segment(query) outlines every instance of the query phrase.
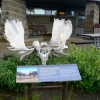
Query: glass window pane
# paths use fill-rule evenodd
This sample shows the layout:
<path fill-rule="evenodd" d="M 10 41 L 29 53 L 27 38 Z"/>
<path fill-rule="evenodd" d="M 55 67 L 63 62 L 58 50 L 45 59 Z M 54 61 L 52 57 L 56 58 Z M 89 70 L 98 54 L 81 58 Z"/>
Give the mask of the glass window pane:
<path fill-rule="evenodd" d="M 27 7 L 26 12 L 26 14 L 30 14 L 30 12 Z"/>
<path fill-rule="evenodd" d="M 0 7 L 0 14 L 2 10 L 1 9 Z"/>
<path fill-rule="evenodd" d="M 56 15 L 57 14 L 57 10 L 52 10 L 52 15 Z"/>
<path fill-rule="evenodd" d="M 82 19 L 85 19 L 85 16 L 82 16 Z"/>
<path fill-rule="evenodd" d="M 45 13 L 47 15 L 51 15 L 51 13 L 52 15 L 51 10 L 46 10 Z"/>
<path fill-rule="evenodd" d="M 36 8 L 34 10 L 34 14 L 39 14 L 44 15 L 45 14 L 45 10 L 44 9 Z"/>

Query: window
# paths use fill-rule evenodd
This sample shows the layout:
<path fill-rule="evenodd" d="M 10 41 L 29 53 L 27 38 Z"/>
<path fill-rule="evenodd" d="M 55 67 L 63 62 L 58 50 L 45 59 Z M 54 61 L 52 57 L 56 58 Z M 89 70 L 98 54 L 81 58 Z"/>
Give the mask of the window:
<path fill-rule="evenodd" d="M 79 19 L 83 19 L 84 21 L 85 17 L 85 14 L 84 13 L 80 13 L 78 14 L 79 18 Z"/>
<path fill-rule="evenodd" d="M 0 14 L 2 10 L 1 9 L 0 7 Z"/>
<path fill-rule="evenodd" d="M 52 15 L 56 15 L 57 14 L 57 10 L 52 10 Z"/>
<path fill-rule="evenodd" d="M 28 10 L 30 9 L 26 9 L 26 14 L 30 14 L 32 13 Z"/>
<path fill-rule="evenodd" d="M 57 10 L 51 10 L 38 8 L 28 9 L 27 7 L 26 12 L 26 14 L 29 15 L 56 15 L 57 14 Z"/>
<path fill-rule="evenodd" d="M 40 8 L 34 8 L 34 13 L 32 14 L 36 14 L 43 15 L 45 14 L 45 10 Z"/>
<path fill-rule="evenodd" d="M 74 16 L 74 11 L 71 11 L 72 16 Z"/>
<path fill-rule="evenodd" d="M 78 23 L 79 25 L 83 25 L 84 23 L 85 15 L 82 11 L 82 13 L 79 13 L 78 16 Z"/>
<path fill-rule="evenodd" d="M 52 13 L 52 11 L 50 10 L 45 10 L 45 14 L 47 15 L 51 15 Z"/>

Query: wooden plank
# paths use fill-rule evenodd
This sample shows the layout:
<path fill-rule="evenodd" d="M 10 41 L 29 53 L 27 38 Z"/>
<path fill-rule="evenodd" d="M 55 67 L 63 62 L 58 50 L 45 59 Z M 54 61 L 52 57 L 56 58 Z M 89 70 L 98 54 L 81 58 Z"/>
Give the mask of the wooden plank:
<path fill-rule="evenodd" d="M 73 41 L 75 42 L 71 42 L 71 44 L 81 45 L 82 44 L 91 44 L 95 42 L 93 41 L 80 41 L 82 42 L 76 41 L 77 42 Z"/>

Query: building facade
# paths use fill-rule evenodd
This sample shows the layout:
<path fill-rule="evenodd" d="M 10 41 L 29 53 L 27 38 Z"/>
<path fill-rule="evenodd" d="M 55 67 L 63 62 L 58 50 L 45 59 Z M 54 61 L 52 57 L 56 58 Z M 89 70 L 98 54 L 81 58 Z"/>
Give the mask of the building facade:
<path fill-rule="evenodd" d="M 6 19 L 12 20 L 13 19 L 17 19 L 22 21 L 25 31 L 25 36 L 28 37 L 32 30 L 29 29 L 29 26 L 32 25 L 41 25 L 45 26 L 47 30 L 47 34 L 51 34 L 52 33 L 53 19 L 53 18 L 57 18 L 61 19 L 63 18 L 67 20 L 70 19 L 72 21 L 73 29 L 73 35 L 85 33 L 93 33 L 93 27 L 97 22 L 99 25 L 99 13 L 100 15 L 99 7 L 100 3 L 98 2 L 94 2 L 83 0 L 80 2 L 82 0 L 76 0 L 78 2 L 75 2 L 75 0 L 70 0 L 71 1 L 65 0 L 55 0 L 55 2 L 52 0 L 51 1 L 53 2 L 49 2 L 49 0 L 42 0 L 41 2 L 38 0 L 1 0 L 1 29 L 5 28 L 4 27 L 4 24 Z"/>

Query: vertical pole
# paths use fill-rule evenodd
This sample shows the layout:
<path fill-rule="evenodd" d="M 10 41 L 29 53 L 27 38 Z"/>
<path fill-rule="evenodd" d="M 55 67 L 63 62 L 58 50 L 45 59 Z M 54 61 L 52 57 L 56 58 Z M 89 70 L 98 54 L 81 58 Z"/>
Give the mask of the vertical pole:
<path fill-rule="evenodd" d="M 36 66 L 36 49 L 34 49 L 34 63 Z"/>
<path fill-rule="evenodd" d="M 29 84 L 28 85 L 28 95 L 27 93 L 28 100 L 32 100 L 32 93 L 31 86 L 33 85 Z"/>
<path fill-rule="evenodd" d="M 52 51 L 52 64 L 54 64 L 54 56 L 53 55 L 54 49 L 50 50 Z"/>
<path fill-rule="evenodd" d="M 95 37 L 94 39 L 95 43 L 94 41 L 96 48 L 97 46 L 97 41 Z"/>
<path fill-rule="evenodd" d="M 63 82 L 62 93 L 62 100 L 66 100 L 66 82 Z"/>
<path fill-rule="evenodd" d="M 97 47 L 99 47 L 99 38 L 97 38 Z"/>

